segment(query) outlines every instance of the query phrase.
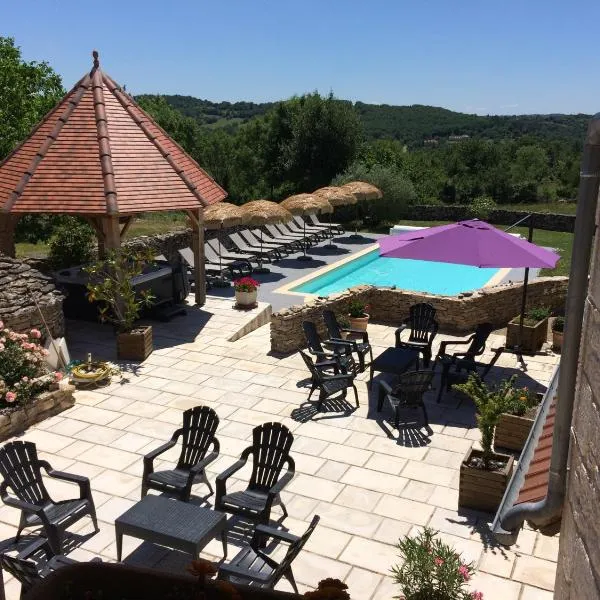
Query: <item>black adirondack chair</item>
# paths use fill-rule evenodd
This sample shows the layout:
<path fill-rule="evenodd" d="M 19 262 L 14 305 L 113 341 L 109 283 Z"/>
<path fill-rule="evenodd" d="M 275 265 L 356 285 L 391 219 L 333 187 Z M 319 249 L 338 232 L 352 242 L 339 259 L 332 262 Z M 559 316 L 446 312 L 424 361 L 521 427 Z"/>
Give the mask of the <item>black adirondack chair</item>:
<path fill-rule="evenodd" d="M 337 360 L 344 372 L 353 373 L 357 373 L 357 366 L 352 356 L 350 346 L 346 344 L 333 340 L 321 341 L 315 323 L 311 321 L 303 321 L 302 325 L 307 343 L 307 347 L 310 353 L 315 356 L 318 362 L 333 360 Z M 324 346 L 330 348 L 327 351 Z"/>
<path fill-rule="evenodd" d="M 423 413 L 425 427 L 429 424 L 428 416 L 423 398 L 424 394 L 430 389 L 434 374 L 434 370 L 423 370 L 406 373 L 400 376 L 398 382 L 393 386 L 382 380 L 380 384 L 378 403 L 378 410 L 380 412 L 386 399 L 395 412 L 395 426 L 398 430 L 400 423 L 400 413 L 402 409 L 421 409 Z"/>
<path fill-rule="evenodd" d="M 204 406 L 198 406 L 187 410 L 183 414 L 183 426 L 175 431 L 170 441 L 145 456 L 141 495 L 142 499 L 150 488 L 175 495 L 182 501 L 186 502 L 190 500 L 192 485 L 202 482 L 207 485 L 212 495 L 213 489 L 207 478 L 205 471 L 206 466 L 218 457 L 220 446 L 215 434 L 220 420 L 212 408 Z M 159 455 L 176 445 L 180 436 L 182 440 L 181 452 L 176 467 L 170 470 L 154 471 L 153 462 Z"/>
<path fill-rule="evenodd" d="M 430 303 L 419 303 L 410 307 L 409 312 L 409 316 L 399 328 L 395 331 L 396 343 L 396 347 L 407 347 L 417 349 L 423 356 L 423 360 L 425 367 L 429 366 L 432 354 L 432 343 L 438 331 L 439 326 L 435 318 L 436 310 Z M 410 333 L 407 340 L 402 340 L 401 335 L 406 329 L 410 329 Z"/>
<path fill-rule="evenodd" d="M 75 564 L 78 562 L 63 555 L 54 556 L 46 538 L 40 538 L 15 555 L 7 553 L 0 554 L 0 571 L 5 571 L 9 573 L 19 581 L 21 585 L 20 597 L 24 598 L 33 586 L 39 583 L 52 572 L 64 566 Z M 100 561 L 100 558 L 93 561 Z"/>
<path fill-rule="evenodd" d="M 356 387 L 354 383 L 355 375 L 355 371 L 351 370 L 346 371 L 345 367 L 341 364 L 337 356 L 330 360 L 325 360 L 314 362 L 310 356 L 301 350 L 300 353 L 305 363 L 311 374 L 311 390 L 308 397 L 308 401 L 316 389 L 319 389 L 319 398 L 316 409 L 320 409 L 324 400 L 339 393 L 341 399 L 346 399 L 348 387 L 354 389 L 356 408 L 360 406 Z"/>
<path fill-rule="evenodd" d="M 368 364 L 373 361 L 372 348 L 370 344 L 367 332 L 350 328 L 342 328 L 338 322 L 335 313 L 330 310 L 324 310 L 323 316 L 330 338 L 327 342 L 332 342 L 344 344 L 348 347 L 358 356 L 359 364 L 359 372 L 364 372 Z M 353 339 L 342 338 L 342 331 L 352 336 L 357 335 L 361 336 L 360 343 Z M 370 358 L 369 363 L 364 360 L 368 354 Z"/>
<path fill-rule="evenodd" d="M 42 526 L 51 548 L 54 554 L 62 554 L 62 544 L 65 530 L 86 515 L 91 517 L 96 533 L 98 528 L 95 506 L 93 501 L 89 479 L 85 477 L 54 470 L 47 461 L 38 459 L 36 445 L 31 442 L 14 441 L 7 444 L 0 449 L 0 473 L 4 479 L 0 487 L 0 496 L 5 504 L 22 510 L 15 542 L 19 540 L 22 531 L 25 527 Z M 80 489 L 79 499 L 56 501 L 52 500 L 44 484 L 41 471 L 42 467 L 49 477 L 78 484 Z"/>
<path fill-rule="evenodd" d="M 216 488 L 215 509 L 248 518 L 258 524 L 269 524 L 271 507 L 277 505 L 281 506 L 284 518 L 288 516 L 287 510 L 279 494 L 295 474 L 295 463 L 289 452 L 294 438 L 289 429 L 280 423 L 269 422 L 253 428 L 253 444 L 242 452 L 240 459 L 218 476 L 216 480 Z M 250 456 L 252 456 L 252 472 L 247 488 L 242 491 L 227 493 L 227 480 L 235 473 L 244 467 Z M 280 477 L 284 465 L 288 465 L 286 472 Z"/>
<path fill-rule="evenodd" d="M 295 593 L 299 594 L 291 567 L 292 563 L 307 542 L 319 521 L 320 517 L 315 515 L 305 533 L 301 536 L 297 536 L 284 531 L 263 525 L 258 525 L 249 544 L 241 549 L 238 553 L 230 562 L 219 567 L 217 578 L 237 583 L 255 586 L 261 588 L 273 589 L 278 582 L 284 577 L 289 581 Z M 279 564 L 262 551 L 262 543 L 265 538 L 270 538 L 288 544 L 287 552 Z"/>
<path fill-rule="evenodd" d="M 466 380 L 469 373 L 477 370 L 477 366 L 476 357 L 482 355 L 485 350 L 487 340 L 494 329 L 493 325 L 489 323 L 484 323 L 478 325 L 473 335 L 465 340 L 451 340 L 442 342 L 436 359 L 442 364 L 441 382 L 438 393 L 437 400 L 439 404 L 444 390 L 449 391 L 451 386 L 455 383 Z M 454 352 L 450 355 L 447 351 L 448 345 L 468 345 L 468 348 L 463 351 Z"/>

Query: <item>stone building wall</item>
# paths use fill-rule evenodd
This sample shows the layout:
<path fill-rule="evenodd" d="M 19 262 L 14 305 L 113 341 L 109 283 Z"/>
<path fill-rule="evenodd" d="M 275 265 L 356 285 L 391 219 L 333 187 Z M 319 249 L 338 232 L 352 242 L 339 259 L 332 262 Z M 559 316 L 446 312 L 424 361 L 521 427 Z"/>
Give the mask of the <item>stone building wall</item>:
<path fill-rule="evenodd" d="M 19 332 L 24 332 L 33 328 L 37 328 L 45 335 L 46 331 L 41 317 L 35 305 L 34 299 L 38 304 L 52 334 L 55 338 L 64 335 L 64 317 L 62 308 L 63 296 L 55 287 L 51 278 L 41 273 L 27 264 L 0 254 L 0 319 L 9 327 Z"/>
<path fill-rule="evenodd" d="M 556 600 L 583 600 L 600 598 L 600 372 L 600 245 L 597 237 L 585 310 L 581 353 L 571 433 L 570 458 L 566 503 L 563 510 L 555 594 Z"/>
<path fill-rule="evenodd" d="M 519 311 L 523 284 L 517 283 L 486 288 L 479 291 L 454 297 L 428 294 L 388 288 L 376 288 L 372 286 L 359 286 L 323 300 L 316 299 L 304 304 L 284 309 L 274 314 L 271 321 L 271 350 L 279 352 L 291 352 L 305 345 L 301 324 L 304 320 L 314 321 L 320 329 L 321 336 L 326 333 L 321 314 L 324 309 L 330 309 L 340 316 L 346 313 L 346 308 L 350 298 L 359 299 L 370 305 L 369 313 L 374 322 L 398 326 L 408 315 L 410 305 L 420 302 L 430 302 L 437 310 L 437 318 L 442 330 L 453 333 L 471 333 L 479 323 L 490 322 L 500 328 L 506 325 Z M 568 281 L 567 277 L 548 277 L 535 280 L 528 285 L 528 306 L 547 306 L 554 310 L 564 307 Z"/>

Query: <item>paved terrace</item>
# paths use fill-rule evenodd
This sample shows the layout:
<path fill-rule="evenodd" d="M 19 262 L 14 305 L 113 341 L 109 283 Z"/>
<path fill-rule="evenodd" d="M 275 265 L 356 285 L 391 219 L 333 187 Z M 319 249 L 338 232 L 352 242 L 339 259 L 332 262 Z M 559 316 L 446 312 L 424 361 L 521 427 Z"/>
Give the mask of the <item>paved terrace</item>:
<path fill-rule="evenodd" d="M 369 399 L 364 373 L 358 383 L 361 407 L 354 412 L 315 413 L 307 404 L 306 372 L 298 356 L 278 357 L 269 354 L 269 327 L 262 327 L 233 343 L 226 340 L 253 316 L 233 309 L 229 300 L 210 298 L 203 310 L 190 308 L 188 315 L 166 323 L 153 323 L 156 351 L 139 367 L 126 366 L 124 377 L 101 389 L 76 391 L 76 406 L 28 430 L 21 438 L 36 442 L 40 452 L 54 467 L 90 477 L 100 522 L 100 532 L 90 538 L 91 523 L 84 519 L 73 536 L 71 557 L 86 561 L 97 555 L 110 562 L 116 559 L 114 520 L 139 499 L 143 455 L 166 441 L 180 424 L 182 411 L 201 403 L 214 407 L 221 420 L 218 432 L 222 455 L 208 468 L 210 480 L 235 461 L 250 440 L 252 427 L 265 421 L 280 420 L 294 432 L 293 454 L 298 471 L 283 496 L 290 515 L 283 525 L 295 533 L 303 532 L 315 512 L 322 519 L 309 543 L 293 565 L 302 592 L 328 575 L 347 581 L 352 597 L 358 600 L 388 600 L 400 593 L 387 574 L 397 560 L 396 541 L 426 524 L 437 529 L 464 557 L 478 565 L 472 588 L 482 590 L 486 600 L 551 600 L 559 538 L 547 538 L 529 529 L 522 532 L 517 546 L 507 550 L 495 545 L 488 531 L 492 515 L 468 511 L 457 512 L 459 466 L 467 450 L 479 439 L 470 402 L 448 394 L 438 406 L 433 392 L 427 400 L 432 433 L 405 428 L 400 437 L 390 424 L 392 414 L 375 412 L 375 394 Z M 89 323 L 69 322 L 68 338 L 72 355 L 113 358 L 114 342 L 110 328 Z M 180 572 L 191 559 L 179 553 L 124 537 L 125 562 Z M 523 381 L 547 384 L 557 356 L 541 356 L 528 359 L 529 370 Z M 376 354 L 393 343 L 393 327 L 369 324 L 369 332 Z M 0 509 L 0 538 L 9 539 L 16 533 L 17 511 L 3 505 Z M 514 357 L 504 356 L 494 374 L 497 378 L 514 372 Z M 49 487 L 58 499 L 74 493 L 70 484 L 50 482 Z M 218 561 L 223 555 L 219 540 L 208 544 L 204 556 Z M 18 582 L 7 577 L 7 598 L 18 598 Z M 240 534 L 230 534 L 229 557 L 235 555 Z M 206 489 L 198 484 L 194 492 L 204 494 Z M 286 581 L 279 588 L 288 589 Z"/>

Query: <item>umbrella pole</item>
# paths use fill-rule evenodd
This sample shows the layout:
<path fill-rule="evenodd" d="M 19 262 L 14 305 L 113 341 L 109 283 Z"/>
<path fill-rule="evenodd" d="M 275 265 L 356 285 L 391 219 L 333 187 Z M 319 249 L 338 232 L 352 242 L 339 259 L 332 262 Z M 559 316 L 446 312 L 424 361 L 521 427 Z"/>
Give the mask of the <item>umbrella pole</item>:
<path fill-rule="evenodd" d="M 334 236 L 332 226 L 332 213 L 329 213 L 329 232 L 330 238 L 329 242 L 325 247 L 329 249 L 337 249 L 337 247 L 333 242 L 333 238 Z"/>
<path fill-rule="evenodd" d="M 217 280 L 216 287 L 229 287 L 229 281 L 226 282 L 223 275 L 222 264 L 222 255 L 221 257 L 222 252 L 221 239 L 223 226 L 223 222 L 221 222 L 220 228 L 217 232 L 217 236 L 219 252 L 219 276 Z"/>
<path fill-rule="evenodd" d="M 262 264 L 263 256 L 263 232 L 261 228 L 260 231 L 260 248 L 259 265 L 257 269 L 256 270 L 257 273 L 269 273 L 270 269 L 266 267 L 263 267 L 263 262 Z"/>
<path fill-rule="evenodd" d="M 355 228 L 355 232 L 349 236 L 350 238 L 355 239 L 361 239 L 362 235 L 358 234 L 358 223 L 360 215 L 359 207 L 359 203 L 357 201 L 356 206 L 356 211 Z"/>
<path fill-rule="evenodd" d="M 304 238 L 303 243 L 303 255 L 297 258 L 300 260 L 307 261 L 312 260 L 312 257 L 307 255 L 307 247 L 308 245 L 306 239 L 306 222 L 304 214 L 303 217 L 303 234 Z"/>

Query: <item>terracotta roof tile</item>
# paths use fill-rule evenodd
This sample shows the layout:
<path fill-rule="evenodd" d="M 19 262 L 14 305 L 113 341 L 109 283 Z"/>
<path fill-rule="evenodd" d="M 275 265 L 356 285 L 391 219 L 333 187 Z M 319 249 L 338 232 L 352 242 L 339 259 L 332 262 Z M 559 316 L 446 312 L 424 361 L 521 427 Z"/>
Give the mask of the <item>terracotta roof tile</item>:
<path fill-rule="evenodd" d="M 556 410 L 556 399 L 554 399 L 551 404 L 540 436 L 515 504 L 520 504 L 526 502 L 534 502 L 539 501 L 545 498 L 547 494 L 552 445 L 553 441 L 554 425 Z"/>
<path fill-rule="evenodd" d="M 101 71 L 96 63 L 90 74 L 86 75 L 41 122 L 27 139 L 0 166 L 0 206 L 2 210 L 16 213 L 39 212 L 53 212 L 83 214 L 124 214 L 140 212 L 201 208 L 224 199 L 227 193 L 153 121 L 114 81 Z"/>

